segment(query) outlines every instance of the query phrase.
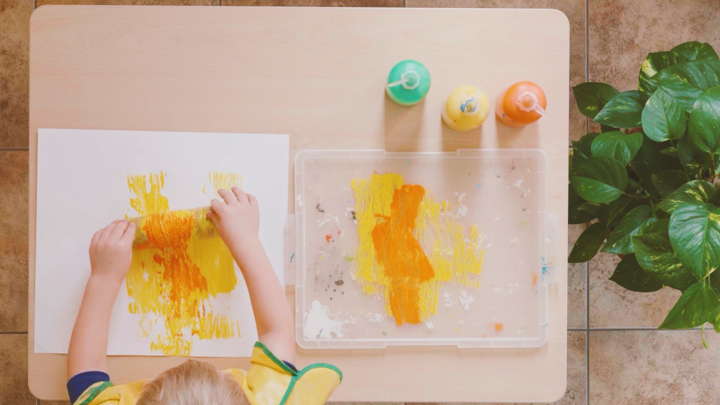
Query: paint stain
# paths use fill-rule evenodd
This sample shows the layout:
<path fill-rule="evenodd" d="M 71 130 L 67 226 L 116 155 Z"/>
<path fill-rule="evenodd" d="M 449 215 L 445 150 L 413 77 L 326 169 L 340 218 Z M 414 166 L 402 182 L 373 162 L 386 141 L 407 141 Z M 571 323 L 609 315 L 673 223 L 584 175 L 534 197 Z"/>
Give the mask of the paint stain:
<path fill-rule="evenodd" d="M 326 243 L 330 243 L 334 241 L 334 238 L 332 234 L 328 233 L 329 234 L 325 234 L 324 239 Z"/>
<path fill-rule="evenodd" d="M 417 324 L 421 322 L 420 309 L 420 285 L 428 281 L 434 276 L 434 272 L 428 259 L 420 244 L 413 234 L 420 204 L 425 194 L 424 187 L 417 185 L 404 185 L 394 191 L 389 216 L 378 215 L 378 221 L 374 227 L 371 235 L 378 263 L 385 269 L 385 275 L 389 279 L 388 296 L 391 313 L 394 317 L 398 325 L 409 323 Z"/>
<path fill-rule="evenodd" d="M 504 324 L 499 322 L 495 322 L 493 326 L 496 333 L 499 333 L 503 331 L 504 329 Z"/>
<path fill-rule="evenodd" d="M 160 193 L 165 183 L 165 173 L 128 177 L 128 188 L 136 196 L 130 199 L 130 205 L 142 218 L 138 226 L 145 237 L 133 246 L 133 259 L 127 278 L 127 291 L 132 300 L 129 306 L 129 312 L 142 315 L 141 325 L 154 325 L 149 319 L 159 319 L 163 327 L 158 329 L 144 328 L 146 335 L 151 337 L 150 349 L 169 355 L 187 355 L 191 354 L 193 337 L 201 339 L 218 339 L 239 336 L 239 322 L 213 312 L 209 300 L 219 294 L 232 292 L 237 283 L 231 254 L 221 239 L 212 230 L 213 225 L 202 212 L 188 210 L 170 211 L 168 199 Z M 239 181 L 239 175 L 223 176 L 217 173 L 211 176 L 211 184 L 226 188 Z"/>
<path fill-rule="evenodd" d="M 366 294 L 384 294 L 387 312 L 394 317 L 397 324 L 422 322 L 437 312 L 441 284 L 452 280 L 468 287 L 478 287 L 484 259 L 484 251 L 481 247 L 481 236 L 476 225 L 467 227 L 456 221 L 448 201 L 436 202 L 428 194 L 423 186 L 405 184 L 402 175 L 391 173 L 371 175 L 368 179 L 353 179 L 351 185 L 355 198 L 355 212 L 357 220 L 358 248 L 355 258 L 357 263 L 356 279 L 361 283 L 362 291 Z"/>

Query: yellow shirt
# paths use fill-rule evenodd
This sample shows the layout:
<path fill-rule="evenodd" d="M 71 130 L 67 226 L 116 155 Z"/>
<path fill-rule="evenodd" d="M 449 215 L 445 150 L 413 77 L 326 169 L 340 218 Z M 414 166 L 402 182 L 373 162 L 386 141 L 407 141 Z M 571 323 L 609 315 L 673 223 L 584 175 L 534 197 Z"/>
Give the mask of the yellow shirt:
<path fill-rule="evenodd" d="M 248 370 L 230 369 L 223 371 L 231 374 L 242 388 L 248 400 L 251 405 L 321 405 L 325 403 L 333 391 L 340 383 L 342 379 L 342 373 L 338 368 L 330 364 L 318 363 L 312 364 L 298 371 L 294 370 L 280 360 L 261 342 L 257 342 L 254 347 Z M 74 405 L 135 405 L 146 382 L 142 381 L 121 385 L 112 385 L 109 381 L 95 383 L 87 388 L 74 403 Z"/>

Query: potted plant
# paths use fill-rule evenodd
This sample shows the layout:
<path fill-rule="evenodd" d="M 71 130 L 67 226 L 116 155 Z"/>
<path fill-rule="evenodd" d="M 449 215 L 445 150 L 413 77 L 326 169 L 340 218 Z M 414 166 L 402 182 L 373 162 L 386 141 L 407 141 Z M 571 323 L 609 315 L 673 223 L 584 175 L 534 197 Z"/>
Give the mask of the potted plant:
<path fill-rule="evenodd" d="M 640 67 L 637 90 L 619 91 L 607 84 L 590 82 L 572 88 L 578 109 L 602 127 L 600 133 L 588 133 L 571 146 L 569 220 L 571 224 L 590 223 L 574 245 L 568 260 L 573 263 L 588 261 L 600 250 L 619 255 L 621 259 L 610 279 L 626 289 L 641 292 L 652 292 L 666 286 L 680 290 L 682 294 L 659 327 L 666 329 L 690 328 L 710 323 L 720 333 L 720 190 L 717 185 L 720 175 L 720 58 L 708 43 L 686 42 L 668 51 L 650 53 Z"/>

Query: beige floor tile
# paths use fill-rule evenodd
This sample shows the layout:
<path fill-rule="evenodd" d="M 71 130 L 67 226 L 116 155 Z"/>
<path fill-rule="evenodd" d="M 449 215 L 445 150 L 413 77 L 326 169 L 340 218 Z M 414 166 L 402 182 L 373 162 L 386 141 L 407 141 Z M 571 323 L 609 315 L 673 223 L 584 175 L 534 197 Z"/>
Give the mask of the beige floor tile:
<path fill-rule="evenodd" d="M 636 89 L 639 68 L 647 53 L 669 49 L 682 42 L 694 40 L 710 43 L 720 51 L 720 14 L 717 0 L 695 0 L 687 1 L 665 0 L 589 0 L 589 76 L 591 80 L 609 83 L 621 90 Z"/>
<path fill-rule="evenodd" d="M 720 335 L 710 331 L 704 333 L 710 348 L 703 348 L 700 331 L 591 331 L 589 344 L 590 372 L 590 404 L 636 405 L 709 405 L 720 404 L 720 391 L 717 386 L 720 379 Z"/>
<path fill-rule="evenodd" d="M 618 256 L 600 252 L 589 264 L 589 316 L 590 328 L 632 328 L 645 327 L 654 328 L 659 326 L 680 295 L 679 291 L 666 287 L 656 292 L 644 293 L 630 291 L 621 287 L 609 279 L 620 260 Z"/>
<path fill-rule="evenodd" d="M 27 147 L 28 143 L 28 65 L 29 19 L 34 6 L 32 0 L 0 0 L 0 147 Z"/>
<path fill-rule="evenodd" d="M 35 0 L 38 7 L 44 5 L 220 5 L 220 0 Z"/>
<path fill-rule="evenodd" d="M 404 0 L 221 0 L 223 5 L 246 6 L 329 6 L 362 7 L 404 7 Z"/>
<path fill-rule="evenodd" d="M 0 404 L 15 405 L 35 405 L 35 399 L 30 393 L 27 387 L 27 334 L 0 334 Z"/>
<path fill-rule="evenodd" d="M 568 333 L 568 383 L 566 393 L 564 397 L 558 401 L 551 403 L 551 405 L 587 405 L 586 382 L 587 382 L 585 349 L 586 343 L 586 332 L 574 332 Z M 502 405 L 504 404 L 486 403 L 481 403 L 408 403 L 405 405 Z M 532 405 L 535 403 L 525 404 L 523 405 Z M 513 405 L 505 403 L 504 405 Z"/>
<path fill-rule="evenodd" d="M 28 281 L 27 272 L 27 181 L 28 151 L 0 151 L 0 332 L 21 332 L 27 330 L 27 285 Z"/>

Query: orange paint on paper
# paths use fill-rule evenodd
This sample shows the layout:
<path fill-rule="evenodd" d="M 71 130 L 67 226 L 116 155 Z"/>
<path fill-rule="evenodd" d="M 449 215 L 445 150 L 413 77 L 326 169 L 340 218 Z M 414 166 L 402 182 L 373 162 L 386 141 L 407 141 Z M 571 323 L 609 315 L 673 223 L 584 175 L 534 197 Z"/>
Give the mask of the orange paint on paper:
<path fill-rule="evenodd" d="M 499 333 L 503 331 L 504 329 L 504 324 L 502 323 L 497 322 L 495 323 L 494 324 L 494 329 L 496 333 Z"/>
<path fill-rule="evenodd" d="M 210 299 L 221 293 L 228 293 L 233 290 L 237 282 L 231 254 L 218 236 L 206 231 L 212 225 L 202 212 L 188 210 L 170 211 L 167 198 L 161 194 L 165 179 L 164 172 L 147 176 L 129 176 L 128 181 L 129 190 L 136 196 L 130 199 L 130 204 L 141 217 L 139 227 L 145 237 L 143 243 L 134 245 L 132 265 L 127 277 L 127 288 L 129 296 L 133 299 L 129 307 L 130 312 L 143 315 L 142 325 L 149 335 L 157 321 L 147 321 L 147 317 L 158 319 L 163 324 L 162 332 L 153 333 L 150 348 L 171 355 L 190 355 L 192 347 L 192 338 L 207 339 L 229 338 L 239 335 L 239 322 L 213 312 Z"/>
<path fill-rule="evenodd" d="M 456 221 L 449 213 L 450 204 L 446 201 L 436 202 L 429 197 L 424 187 L 420 185 L 406 185 L 401 175 L 392 173 L 374 174 L 369 179 L 355 179 L 351 183 L 355 198 L 355 216 L 359 243 L 356 257 L 357 267 L 356 276 L 366 294 L 384 294 L 387 312 L 395 318 L 397 324 L 422 322 L 437 312 L 441 284 L 452 280 L 468 287 L 478 287 L 484 258 L 484 251 L 481 247 L 481 236 L 476 225 L 467 227 Z"/>

